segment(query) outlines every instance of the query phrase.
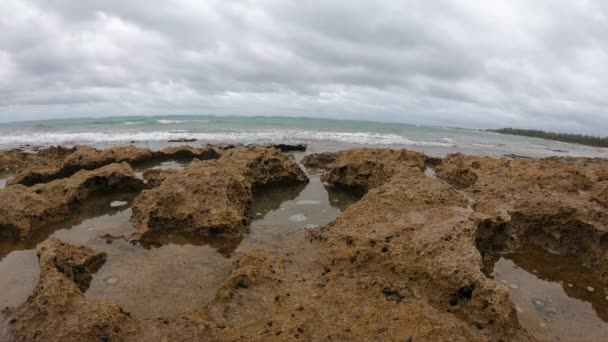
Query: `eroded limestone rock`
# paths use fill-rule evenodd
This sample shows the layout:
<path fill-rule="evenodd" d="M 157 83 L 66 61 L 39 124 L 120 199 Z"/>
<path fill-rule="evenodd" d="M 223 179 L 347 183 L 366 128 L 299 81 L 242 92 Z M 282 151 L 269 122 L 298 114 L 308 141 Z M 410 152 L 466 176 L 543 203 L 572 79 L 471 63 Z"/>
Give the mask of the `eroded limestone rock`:
<path fill-rule="evenodd" d="M 359 148 L 340 152 L 335 160 L 327 166 L 329 171 L 322 175 L 322 181 L 328 182 L 337 186 L 347 187 L 357 192 L 364 193 L 370 189 L 375 187 L 381 185 L 405 167 L 413 167 L 423 170 L 425 166 L 425 155 L 414 151 L 385 149 Z"/>
<path fill-rule="evenodd" d="M 473 169 L 478 179 L 462 192 L 471 199 L 475 212 L 486 219 L 485 223 L 479 225 L 479 229 L 484 231 L 478 239 L 486 240 L 480 250 L 482 254 L 514 249 L 521 244 L 531 244 L 562 253 L 577 256 L 584 265 L 604 279 L 608 281 L 608 245 L 602 243 L 608 240 L 608 212 L 603 204 L 602 194 L 604 193 L 607 163 L 597 160 L 581 158 L 550 158 L 542 160 L 477 157 L 455 154 L 447 157 L 439 169 L 446 166 L 450 169 Z M 446 179 L 446 170 L 438 170 L 438 177 Z"/>
<path fill-rule="evenodd" d="M 83 293 L 91 279 L 91 274 L 97 271 L 105 261 L 105 253 L 97 253 L 86 247 L 79 247 L 66 244 L 56 239 L 50 238 L 37 248 L 40 266 L 40 279 L 33 293 L 23 305 L 13 309 L 9 309 L 6 313 L 10 320 L 9 326 L 12 337 L 15 341 L 87 341 L 116 340 L 117 336 L 122 335 L 121 341 L 135 331 L 132 318 L 118 306 L 109 302 L 87 299 Z"/>
<path fill-rule="evenodd" d="M 238 235 L 249 225 L 250 219 L 246 216 L 251 204 L 253 188 L 276 184 L 296 184 L 306 182 L 307 178 L 298 165 L 276 149 L 259 147 L 227 150 L 218 160 L 206 161 L 196 161 L 183 170 L 170 173 L 160 173 L 162 180 L 157 188 L 145 191 L 136 198 L 133 204 L 133 220 L 136 230 L 130 239 L 135 240 L 145 239 L 168 230 L 177 230 L 187 233 L 197 233 L 217 235 Z"/>
<path fill-rule="evenodd" d="M 305 156 L 302 160 L 302 164 L 307 167 L 312 168 L 317 168 L 324 169 L 338 157 L 339 153 L 337 152 L 324 152 L 320 153 L 316 153 Z"/>
<path fill-rule="evenodd" d="M 53 146 L 48 148 L 43 149 L 36 153 L 25 152 L 20 150 L 0 151 L 0 170 L 5 171 L 16 171 L 30 165 L 47 165 L 55 161 L 60 160 L 74 151 L 74 148 L 66 148 L 59 146 Z"/>
<path fill-rule="evenodd" d="M 482 259 L 474 243 L 477 219 L 472 211 L 467 208 L 470 201 L 453 187 L 437 179 L 426 177 L 419 167 L 401 167 L 398 172 L 370 190 L 359 202 L 351 206 L 334 222 L 312 233 L 327 248 L 326 261 L 327 268 L 349 270 L 357 273 L 359 277 L 372 279 L 375 287 L 393 301 L 416 300 L 429 305 L 440 312 L 447 312 L 461 320 L 462 329 L 466 331 L 466 326 L 477 326 L 481 334 L 511 340 L 532 340 L 518 323 L 515 308 L 509 300 L 507 291 L 480 272 Z M 370 182 L 377 185 L 377 180 L 371 176 Z M 479 335 L 474 340 L 484 340 Z"/>
<path fill-rule="evenodd" d="M 143 185 L 142 181 L 136 178 L 131 167 L 127 163 L 113 164 L 91 171 L 82 170 L 70 177 L 53 181 L 47 184 L 40 184 L 30 187 L 26 187 L 22 185 L 15 185 L 0 190 L 0 235 L 9 234 L 24 238 L 28 236 L 37 228 L 66 219 L 74 212 L 82 202 L 95 193 L 103 193 L 115 190 L 131 191 L 140 189 Z"/>
<path fill-rule="evenodd" d="M 591 270 L 607 278 L 608 216 L 605 203 L 606 164 L 598 161 L 567 160 L 498 159 L 452 155 L 439 162 L 438 178 L 425 177 L 422 171 L 429 158 L 415 152 L 380 149 L 359 149 L 340 153 L 324 178 L 331 183 L 365 192 L 365 196 L 327 226 L 310 230 L 312 243 L 289 253 L 254 250 L 242 254 L 210 303 L 199 310 L 170 317 L 148 320 L 131 317 L 112 304 L 83 298 L 75 272 L 53 271 L 87 263 L 78 247 L 67 247 L 74 260 L 64 259 L 60 253 L 50 254 L 51 268 L 41 252 L 41 284 L 26 304 L 10 311 L 17 340 L 68 340 L 98 341 L 105 337 L 111 340 L 296 340 L 325 340 L 534 341 L 518 322 L 516 312 L 505 288 L 481 272 L 484 255 L 515 248 L 521 244 L 533 244 L 562 253 L 575 255 Z M 272 184 L 306 181 L 296 164 L 274 149 L 237 149 L 227 151 L 217 160 L 198 162 L 183 170 L 149 174 L 149 184 L 159 179 L 156 189 L 144 191 L 135 202 L 134 221 L 140 238 L 178 227 L 194 231 L 238 231 L 245 226 L 246 212 L 252 189 Z M 68 299 L 46 295 L 42 288 L 56 289 L 52 293 L 65 293 Z M 318 254 L 305 254 L 310 248 L 318 248 Z"/>
<path fill-rule="evenodd" d="M 273 145 L 268 145 L 268 147 L 273 147 L 281 151 L 282 152 L 305 152 L 307 148 L 307 144 L 271 144 Z"/>
<path fill-rule="evenodd" d="M 608 181 L 603 181 L 595 184 L 593 186 L 591 195 L 593 200 L 607 208 L 608 208 Z"/>
<path fill-rule="evenodd" d="M 219 157 L 219 152 L 212 148 L 193 148 L 189 146 L 169 147 L 159 152 L 155 152 L 146 148 L 141 148 L 134 146 L 117 146 L 102 150 L 97 149 L 90 146 L 75 146 L 70 153 L 66 153 L 63 158 L 50 159 L 46 164 L 36 163 L 31 165 L 26 164 L 24 169 L 15 175 L 8 185 L 20 184 L 28 186 L 40 183 L 45 183 L 56 179 L 68 177 L 80 170 L 91 170 L 114 163 L 128 162 L 133 165 L 141 163 L 148 162 L 179 158 L 215 159 Z M 45 158 L 42 154 L 39 159 Z"/>
<path fill-rule="evenodd" d="M 150 169 L 143 172 L 143 177 L 146 183 L 146 188 L 153 188 L 157 187 L 169 176 L 178 173 L 178 170 L 174 169 Z"/>
<path fill-rule="evenodd" d="M 172 147 L 168 147 L 164 149 L 160 152 L 162 158 L 167 159 L 173 158 L 180 159 L 198 159 L 203 160 L 216 159 L 220 157 L 221 153 L 216 149 L 212 147 L 202 148 L 196 148 L 189 146 L 185 145 L 185 146 Z"/>

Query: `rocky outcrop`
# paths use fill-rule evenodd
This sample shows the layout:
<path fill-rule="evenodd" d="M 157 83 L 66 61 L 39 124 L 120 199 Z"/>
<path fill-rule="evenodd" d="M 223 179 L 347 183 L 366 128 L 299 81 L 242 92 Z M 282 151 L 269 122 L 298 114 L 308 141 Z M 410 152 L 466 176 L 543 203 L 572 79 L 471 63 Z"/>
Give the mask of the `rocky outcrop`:
<path fill-rule="evenodd" d="M 53 146 L 48 148 L 40 150 L 38 153 L 31 153 L 18 150 L 4 151 L 0 151 L 0 171 L 17 171 L 25 167 L 37 165 L 43 166 L 61 159 L 73 152 L 74 148 L 66 148 L 59 146 Z"/>
<path fill-rule="evenodd" d="M 302 160 L 303 165 L 309 168 L 315 168 L 324 169 L 338 157 L 339 153 L 337 152 L 322 152 L 320 153 L 316 153 L 305 156 Z"/>
<path fill-rule="evenodd" d="M 64 245 L 52 240 L 39 248 L 41 273 L 39 286 L 25 304 L 7 312 L 16 341 L 57 340 L 78 341 L 121 340 L 289 340 L 534 341 L 519 322 L 506 288 L 481 272 L 484 258 L 529 244 L 578 257 L 587 268 L 608 283 L 608 211 L 606 205 L 606 162 L 586 160 L 545 160 L 473 157 L 456 154 L 439 161 L 415 152 L 383 149 L 359 149 L 336 153 L 323 178 L 329 183 L 365 193 L 359 202 L 347 208 L 337 220 L 306 235 L 312 243 L 289 241 L 289 250 L 243 250 L 212 300 L 200 309 L 170 317 L 149 320 L 132 317 L 111 303 L 88 299 L 81 294 L 96 264 L 104 257 L 86 248 Z M 247 212 L 253 189 L 262 190 L 265 185 L 303 183 L 307 179 L 294 162 L 274 148 L 237 148 L 225 151 L 218 160 L 196 161 L 184 170 L 150 171 L 144 176 L 152 188 L 141 193 L 133 206 L 134 240 L 151 239 L 167 230 L 182 230 L 199 234 L 239 234 L 248 224 Z M 437 178 L 426 177 L 423 172 L 426 163 L 437 166 Z"/>
<path fill-rule="evenodd" d="M 218 290 L 214 300 L 206 307 L 171 317 L 160 317 L 156 319 L 143 319 L 134 317 L 117 305 L 107 301 L 88 298 L 83 293 L 92 274 L 102 266 L 105 260 L 105 254 L 96 252 L 86 247 L 70 245 L 52 238 L 37 247 L 40 267 L 40 278 L 34 291 L 23 305 L 3 311 L 8 319 L 9 335 L 12 341 L 186 341 L 198 340 L 231 341 L 242 339 L 259 341 L 274 337 L 280 340 L 279 335 L 268 331 L 260 332 L 260 327 L 271 327 L 274 322 L 269 318 L 275 316 L 287 322 L 292 312 L 289 297 L 282 283 L 285 279 L 281 257 L 271 252 L 256 250 L 247 253 L 235 261 L 234 269 Z M 281 298 L 285 308 L 275 313 L 277 297 Z M 285 326 L 278 321 L 275 330 Z M 293 332 L 298 333 L 294 325 Z"/>
<path fill-rule="evenodd" d="M 20 184 L 28 186 L 40 183 L 45 183 L 56 179 L 68 177 L 80 170 L 91 170 L 114 163 L 127 162 L 132 165 L 136 165 L 141 163 L 158 161 L 170 159 L 195 159 L 215 159 L 219 157 L 219 152 L 212 148 L 193 148 L 189 146 L 169 147 L 159 152 L 155 152 L 149 149 L 132 146 L 118 146 L 102 150 L 97 149 L 89 146 L 76 146 L 67 154 L 63 158 L 57 159 L 51 159 L 45 164 L 36 163 L 27 167 L 17 174 L 9 183 L 9 185 Z M 39 159 L 45 158 L 42 154 Z"/>
<path fill-rule="evenodd" d="M 75 146 L 73 151 L 60 160 L 56 160 L 46 165 L 36 165 L 28 167 L 15 175 L 15 177 L 7 184 L 11 185 L 18 184 L 29 186 L 40 183 L 45 183 L 56 179 L 68 177 L 80 170 L 92 170 L 109 164 L 127 161 L 142 161 L 152 157 L 153 153 L 151 150 L 138 148 L 133 146 L 120 146 L 101 151 L 89 146 Z"/>
<path fill-rule="evenodd" d="M 158 182 L 158 177 L 154 182 L 160 183 L 156 188 L 142 192 L 133 203 L 133 221 L 137 231 L 132 235 L 131 240 L 151 239 L 153 235 L 176 229 L 185 233 L 196 233 L 218 235 L 239 235 L 249 224 L 250 220 L 246 215 L 251 205 L 253 188 L 276 184 L 296 184 L 306 182 L 307 178 L 297 164 L 275 149 L 258 147 L 227 150 L 218 160 L 208 161 L 196 161 L 183 170 L 170 173 L 160 173 L 163 182 Z"/>
<path fill-rule="evenodd" d="M 131 317 L 118 306 L 107 302 L 87 299 L 83 293 L 91 279 L 91 274 L 97 271 L 105 261 L 105 253 L 96 253 L 89 248 L 72 246 L 52 238 L 37 247 L 40 267 L 40 276 L 38 284 L 33 293 L 24 304 L 14 309 L 9 309 L 6 313 L 10 318 L 10 330 L 15 341 L 114 341 L 117 335 L 128 336 L 134 331 Z"/>
<path fill-rule="evenodd" d="M 232 149 L 223 153 L 221 158 L 217 160 L 227 171 L 231 169 L 242 175 L 251 183 L 254 188 L 270 185 L 297 184 L 306 183 L 308 179 L 297 163 L 275 148 L 256 147 L 252 148 Z"/>
<path fill-rule="evenodd" d="M 525 340 L 530 338 L 520 326 L 505 289 L 481 273 L 483 258 L 530 244 L 561 253 L 575 256 L 590 270 L 608 282 L 608 216 L 604 204 L 606 164 L 595 160 L 550 159 L 546 160 L 473 157 L 458 154 L 447 156 L 436 168 L 438 180 L 426 177 L 415 168 L 407 168 L 384 156 L 375 159 L 364 151 L 351 151 L 351 155 L 343 153 L 331 164 L 324 179 L 335 185 L 353 187 L 367 193 L 358 203 L 352 206 L 335 222 L 315 232 L 315 237 L 329 248 L 326 265 L 338 264 L 340 268 L 375 278 L 387 295 L 395 299 L 417 297 L 439 310 L 448 312 L 480 329 L 484 333 L 507 340 Z"/>
<path fill-rule="evenodd" d="M 358 278 L 371 279 L 375 289 L 385 294 L 387 299 L 396 301 L 413 300 L 425 303 L 440 312 L 446 312 L 460 319 L 463 331 L 468 326 L 478 327 L 480 334 L 506 340 L 531 340 L 518 322 L 514 306 L 509 300 L 507 291 L 481 272 L 482 259 L 474 243 L 477 219 L 473 211 L 467 209 L 470 201 L 453 187 L 439 180 L 426 177 L 418 167 L 404 167 L 378 185 L 378 177 L 369 177 L 370 185 L 364 185 L 359 181 L 355 183 L 358 188 L 374 187 L 357 203 L 348 208 L 337 220 L 313 233 L 327 249 L 325 265 L 330 269 L 338 268 L 356 273 Z M 479 335 L 472 340 L 485 340 Z"/>
<path fill-rule="evenodd" d="M 233 171 L 223 169 L 221 164 L 217 161 L 209 161 L 201 162 L 195 161 L 192 165 L 183 170 L 167 176 L 157 188 L 144 191 L 133 201 L 133 221 L 136 227 L 136 232 L 131 236 L 132 240 L 139 240 L 155 233 L 178 229 L 185 232 L 197 232 L 213 234 L 237 234 L 250 223 L 245 214 L 251 202 L 251 184 L 240 174 Z"/>
<path fill-rule="evenodd" d="M 113 164 L 91 171 L 82 170 L 70 177 L 53 181 L 47 184 L 40 184 L 30 187 L 26 187 L 22 185 L 14 185 L 0 190 L 0 235 L 13 235 L 23 238 L 27 237 L 37 228 L 66 219 L 77 209 L 82 202 L 96 193 L 103 193 L 115 190 L 138 190 L 143 186 L 143 182 L 136 177 L 131 167 L 127 163 Z"/>
<path fill-rule="evenodd" d="M 273 144 L 266 147 L 273 147 L 281 151 L 282 152 L 305 152 L 307 148 L 307 144 Z"/>
<path fill-rule="evenodd" d="M 202 148 L 196 148 L 189 146 L 185 145 L 185 146 L 172 147 L 168 147 L 164 149 L 160 152 L 160 159 L 198 159 L 203 160 L 216 159 L 221 156 L 221 152 L 216 149 L 212 147 Z"/>
<path fill-rule="evenodd" d="M 425 166 L 425 156 L 418 152 L 403 150 L 360 148 L 340 152 L 334 161 L 327 166 L 328 170 L 322 177 L 323 181 L 342 187 L 347 187 L 356 192 L 363 193 L 374 187 L 381 185 L 397 173 L 403 168 L 412 167 L 423 170 Z"/>
<path fill-rule="evenodd" d="M 606 164 L 595 160 L 554 158 L 543 160 L 476 157 L 459 155 L 452 155 L 444 160 L 444 165 L 460 169 L 473 169 L 478 180 L 462 191 L 472 202 L 472 207 L 476 213 L 485 219 L 479 226 L 477 241 L 480 252 L 484 255 L 511 250 L 526 244 L 536 245 L 549 250 L 576 256 L 591 272 L 595 272 L 601 279 L 608 280 L 608 213 L 603 203 L 602 196 L 606 174 Z M 445 173 L 438 169 L 437 173 L 440 178 L 445 177 Z"/>
<path fill-rule="evenodd" d="M 597 183 L 593 185 L 593 187 L 591 191 L 591 196 L 593 200 L 605 207 L 608 208 L 608 181 L 603 181 Z"/>
<path fill-rule="evenodd" d="M 175 174 L 179 171 L 175 169 L 149 169 L 143 172 L 143 177 L 147 188 L 155 188 L 159 186 L 168 176 Z"/>
<path fill-rule="evenodd" d="M 460 190 L 468 188 L 475 184 L 478 178 L 477 174 L 470 168 L 460 168 L 453 165 L 448 164 L 438 166 L 435 170 L 437 176 L 451 185 Z"/>

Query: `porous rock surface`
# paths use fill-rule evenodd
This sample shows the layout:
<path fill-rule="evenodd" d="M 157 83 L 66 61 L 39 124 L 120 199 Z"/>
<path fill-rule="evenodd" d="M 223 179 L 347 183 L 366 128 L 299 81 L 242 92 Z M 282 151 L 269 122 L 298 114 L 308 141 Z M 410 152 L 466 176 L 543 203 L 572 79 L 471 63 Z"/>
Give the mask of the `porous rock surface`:
<path fill-rule="evenodd" d="M 134 146 L 117 146 L 101 150 L 89 146 L 79 145 L 71 149 L 60 158 L 46 158 L 47 163 L 24 163 L 22 170 L 16 174 L 14 178 L 9 181 L 8 185 L 20 184 L 28 186 L 70 176 L 80 170 L 92 170 L 113 163 L 127 162 L 133 165 L 146 162 L 176 158 L 216 159 L 221 154 L 213 148 L 195 148 L 188 146 L 170 147 L 158 152 L 145 148 L 141 148 Z M 37 158 L 44 159 L 44 155 Z M 37 157 L 30 157 L 36 160 Z"/>
<path fill-rule="evenodd" d="M 323 152 L 319 153 L 315 153 L 305 156 L 302 160 L 302 164 L 309 168 L 315 168 L 324 169 L 337 158 L 338 154 L 337 152 Z"/>
<path fill-rule="evenodd" d="M 298 165 L 275 148 L 254 147 L 256 148 L 240 148 L 228 150 L 218 160 L 196 161 L 183 170 L 168 173 L 162 172 L 147 175 L 148 181 L 158 185 L 156 188 L 144 191 L 133 202 L 133 220 L 136 230 L 130 239 L 139 240 L 164 231 L 177 229 L 187 233 L 193 232 L 217 235 L 237 235 L 249 225 L 250 220 L 246 215 L 251 205 L 253 188 L 267 185 L 304 183 L 308 179 Z"/>
<path fill-rule="evenodd" d="M 147 188 L 153 188 L 158 187 L 169 175 L 173 175 L 179 171 L 175 169 L 156 169 L 152 168 L 154 169 L 149 169 L 143 172 L 143 177 Z"/>
<path fill-rule="evenodd" d="M 143 186 L 143 182 L 136 177 L 131 167 L 127 163 L 121 164 L 112 164 L 92 171 L 82 170 L 70 177 L 56 180 L 46 184 L 40 184 L 30 187 L 15 185 L 0 190 L 0 235 L 15 235 L 21 238 L 26 238 L 37 228 L 66 219 L 90 196 L 96 193 L 104 193 L 115 190 L 127 191 L 138 190 Z"/>
<path fill-rule="evenodd" d="M 96 254 L 90 249 L 48 242 L 52 248 L 39 248 L 41 273 L 39 285 L 27 303 L 7 312 L 16 341 L 101 341 L 188 340 L 247 341 L 288 340 L 445 341 L 535 341 L 520 324 L 506 288 L 487 277 L 481 272 L 483 257 L 527 243 L 576 256 L 592 271 L 606 278 L 608 241 L 607 216 L 602 194 L 607 179 L 605 162 L 560 160 L 498 159 L 452 155 L 437 163 L 437 178 L 426 177 L 422 171 L 428 160 L 419 153 L 381 149 L 359 149 L 339 153 L 324 177 L 329 183 L 364 193 L 361 200 L 347 209 L 333 223 L 310 231 L 310 244 L 304 244 L 285 254 L 267 250 L 252 250 L 241 255 L 209 304 L 192 312 L 156 319 L 141 319 L 133 317 L 111 303 L 89 299 L 82 294 L 83 280 L 74 274 L 89 274 L 92 270 L 78 266 Z M 301 177 L 284 165 L 290 161 L 272 150 L 236 149 L 227 152 L 219 160 L 198 162 L 159 181 L 158 187 L 141 193 L 138 220 L 171 220 L 172 216 L 156 216 L 173 206 L 186 221 L 200 210 L 224 210 L 226 217 L 237 226 L 243 215 L 230 216 L 231 210 L 242 210 L 242 204 L 228 206 L 225 196 L 233 192 L 236 202 L 248 201 L 244 193 L 259 184 L 271 184 L 279 179 L 289 183 Z M 220 206 L 197 207 L 186 201 L 199 202 L 198 191 L 214 197 Z M 179 205 L 191 208 L 190 212 L 178 210 Z M 224 181 L 217 179 L 219 170 L 223 170 Z M 65 262 L 64 254 L 75 256 Z M 68 271 L 75 265 L 79 272 Z M 233 185 L 233 191 L 222 190 Z"/>
<path fill-rule="evenodd" d="M 48 165 L 48 164 L 61 159 L 75 151 L 73 148 L 67 148 L 59 146 L 53 146 L 42 150 L 41 150 L 36 153 L 25 152 L 20 150 L 0 151 L 0 171 L 17 171 L 29 165 Z"/>
<path fill-rule="evenodd" d="M 330 183 L 339 186 L 346 186 L 356 192 L 365 193 L 370 189 L 381 184 L 398 172 L 404 167 L 412 167 L 423 170 L 425 166 L 425 155 L 414 151 L 402 150 L 364 148 L 358 148 L 345 151 L 338 153 L 334 161 L 327 165 L 328 170 L 322 177 L 322 181 Z"/>
<path fill-rule="evenodd" d="M 466 180 L 455 180 L 453 174 L 475 173 L 476 182 L 471 182 L 462 193 L 472 200 L 472 209 L 485 219 L 479 225 L 477 243 L 483 246 L 480 250 L 482 254 L 512 248 L 522 244 L 533 244 L 556 252 L 577 256 L 585 266 L 608 282 L 608 212 L 604 204 L 603 190 L 608 179 L 608 162 L 581 158 L 572 159 L 550 158 L 544 160 L 477 157 L 454 154 L 445 158 L 442 166 L 437 168 L 437 176 L 449 182 L 466 183 Z M 465 173 L 454 173 L 453 170 L 469 170 Z"/>
<path fill-rule="evenodd" d="M 524 244 L 533 244 L 553 251 L 576 256 L 587 268 L 608 282 L 608 213 L 603 205 L 607 163 L 595 160 L 549 159 L 545 160 L 473 157 L 457 154 L 449 156 L 436 165 L 437 179 L 426 177 L 419 171 L 420 165 L 396 161 L 393 152 L 382 150 L 370 151 L 340 152 L 324 177 L 327 182 L 367 193 L 362 199 L 347 210 L 334 222 L 314 232 L 316 238 L 327 245 L 327 264 L 336 263 L 355 272 L 376 275 L 375 283 L 390 283 L 386 292 L 398 298 L 411 296 L 419 298 L 442 311 L 448 312 L 479 329 L 484 334 L 506 340 L 526 340 L 530 337 L 519 324 L 512 304 L 504 287 L 487 278 L 481 271 L 483 257 L 516 248 Z"/>

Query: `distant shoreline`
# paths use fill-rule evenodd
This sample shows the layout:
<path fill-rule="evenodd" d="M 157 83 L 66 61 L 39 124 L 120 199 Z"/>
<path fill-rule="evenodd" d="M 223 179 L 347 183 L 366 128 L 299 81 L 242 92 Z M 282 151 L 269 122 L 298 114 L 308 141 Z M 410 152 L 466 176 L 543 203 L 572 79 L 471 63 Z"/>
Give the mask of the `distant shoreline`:
<path fill-rule="evenodd" d="M 568 143 L 574 143 L 588 146 L 608 148 L 608 137 L 602 137 L 586 135 L 550 132 L 539 130 L 520 129 L 512 128 L 502 128 L 500 129 L 489 129 L 485 131 L 496 133 L 531 137 L 557 141 Z"/>

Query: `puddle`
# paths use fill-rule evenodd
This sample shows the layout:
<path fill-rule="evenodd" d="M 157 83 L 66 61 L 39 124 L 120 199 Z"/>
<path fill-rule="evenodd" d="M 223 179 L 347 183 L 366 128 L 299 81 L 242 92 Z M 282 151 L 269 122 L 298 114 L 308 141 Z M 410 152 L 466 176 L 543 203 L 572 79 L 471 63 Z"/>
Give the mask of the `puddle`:
<path fill-rule="evenodd" d="M 424 171 L 425 176 L 432 178 L 436 178 L 436 172 L 433 168 L 429 166 L 425 166 Z"/>
<path fill-rule="evenodd" d="M 183 159 L 175 159 L 163 161 L 153 161 L 138 163 L 133 166 L 135 172 L 142 172 L 151 169 L 161 169 L 165 170 L 172 169 L 182 169 L 188 166 L 192 161 L 192 159 L 185 158 Z"/>
<path fill-rule="evenodd" d="M 156 169 L 167 170 L 173 169 L 177 170 L 182 169 L 190 165 L 193 159 L 184 158 L 182 159 L 177 159 L 160 162 L 158 161 L 154 161 L 139 163 L 133 166 L 134 171 L 135 175 L 141 179 L 143 179 L 143 175 L 144 171 L 152 169 Z"/>
<path fill-rule="evenodd" d="M 38 259 L 34 250 L 26 250 L 24 251 L 15 251 L 1 260 L 0 265 L 0 288 L 2 292 L 0 296 L 0 310 L 6 307 L 10 307 L 22 304 L 32 292 L 39 277 Z"/>
<path fill-rule="evenodd" d="M 6 185 L 7 181 L 13 177 L 14 175 L 13 173 L 6 171 L 0 171 L 0 189 L 2 189 L 6 187 Z"/>
<path fill-rule="evenodd" d="M 535 246 L 524 246 L 512 253 L 502 255 L 486 262 L 485 272 L 508 289 L 511 300 L 516 306 L 521 324 L 540 341 L 608 341 L 608 286 L 590 272 L 586 270 L 575 257 L 553 254 Z"/>
<path fill-rule="evenodd" d="M 107 261 L 93 277 L 91 284 L 86 293 L 88 297 L 113 301 L 135 316 L 148 318 L 165 317 L 199 308 L 212 300 L 218 287 L 231 272 L 233 261 L 249 250 L 263 248 L 282 253 L 296 253 L 303 263 L 313 258 L 315 251 L 306 234 L 306 228 L 327 224 L 336 218 L 344 208 L 355 202 L 357 198 L 322 184 L 317 176 L 312 176 L 310 183 L 304 186 L 261 189 L 254 197 L 251 213 L 253 220 L 248 233 L 238 238 L 221 239 L 179 234 L 165 236 L 158 245 L 150 246 L 129 243 L 127 239 L 134 229 L 130 221 L 132 212 L 130 206 L 135 194 L 110 194 L 87 202 L 78 213 L 69 220 L 42 230 L 26 241 L 12 241 L 0 238 L 0 272 L 3 276 L 0 282 L 0 302 L 4 306 L 14 306 L 23 303 L 34 287 L 38 279 L 38 263 L 35 250 L 37 244 L 52 236 L 68 243 L 87 246 L 95 250 L 107 252 Z M 288 219 L 296 214 L 306 219 L 294 221 Z M 298 261 L 289 267 L 300 267 Z M 293 271 L 305 273 L 304 268 Z"/>

